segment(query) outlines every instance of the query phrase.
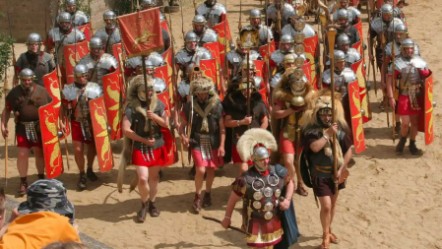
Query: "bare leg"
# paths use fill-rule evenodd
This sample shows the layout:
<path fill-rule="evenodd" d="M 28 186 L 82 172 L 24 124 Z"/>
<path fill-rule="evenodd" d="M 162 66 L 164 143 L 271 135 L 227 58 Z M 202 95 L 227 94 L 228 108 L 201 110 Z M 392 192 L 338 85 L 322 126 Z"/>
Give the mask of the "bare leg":
<path fill-rule="evenodd" d="M 149 195 L 149 189 L 148 180 L 149 172 L 147 167 L 139 166 L 138 167 L 137 165 L 136 170 L 138 177 L 138 189 L 140 193 L 141 200 L 143 203 L 147 202 Z"/>
<path fill-rule="evenodd" d="M 330 236 L 329 232 L 331 227 L 332 211 L 332 197 L 328 196 L 323 196 L 325 197 L 319 197 L 320 204 L 321 206 L 320 213 L 320 217 L 321 223 L 323 230 L 323 237 L 322 248 L 329 248 Z"/>
<path fill-rule="evenodd" d="M 412 115 L 414 116 L 409 116 L 410 120 L 410 139 L 414 141 L 416 140 L 416 138 L 418 131 L 418 115 Z"/>
<path fill-rule="evenodd" d="M 20 178 L 27 177 L 28 169 L 28 162 L 30 149 L 28 148 L 22 147 L 18 147 L 17 164 L 17 165 L 18 170 Z"/>
<path fill-rule="evenodd" d="M 401 131 L 400 133 L 401 137 L 408 137 L 410 122 L 410 116 L 406 116 L 402 115 L 401 118 Z"/>
<path fill-rule="evenodd" d="M 92 170 L 93 165 L 96 154 L 96 149 L 94 144 L 88 144 L 87 147 L 88 148 L 87 153 L 87 168 Z"/>
<path fill-rule="evenodd" d="M 206 192 L 208 193 L 212 192 L 211 191 L 215 176 L 215 169 L 213 168 L 207 168 L 206 185 Z"/>
<path fill-rule="evenodd" d="M 82 142 L 78 141 L 73 141 L 74 149 L 74 157 L 78 168 L 80 172 L 85 172 L 85 168 L 84 149 L 84 145 Z"/>
<path fill-rule="evenodd" d="M 152 167 L 149 167 L 148 170 L 148 184 L 150 189 L 149 193 L 149 197 L 150 201 L 154 202 L 155 201 L 158 190 L 159 176 L 160 167 L 156 166 Z"/>
<path fill-rule="evenodd" d="M 202 188 L 204 179 L 204 175 L 206 172 L 206 167 L 200 166 L 196 166 L 195 183 L 195 191 L 197 195 L 200 195 L 202 191 Z"/>
<path fill-rule="evenodd" d="M 41 148 L 36 146 L 32 148 L 34 152 L 36 165 L 37 170 L 38 174 L 44 174 L 44 166 L 45 168 L 43 153 Z"/>

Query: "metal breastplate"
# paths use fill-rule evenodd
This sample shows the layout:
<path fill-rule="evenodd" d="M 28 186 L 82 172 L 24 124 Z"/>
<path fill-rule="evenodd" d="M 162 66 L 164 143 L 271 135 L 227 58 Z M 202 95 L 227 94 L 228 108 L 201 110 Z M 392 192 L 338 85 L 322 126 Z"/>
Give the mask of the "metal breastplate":
<path fill-rule="evenodd" d="M 107 45 L 106 53 L 113 54 L 112 47 L 112 45 L 117 43 L 121 42 L 121 38 L 120 31 L 118 27 L 117 26 L 111 34 L 110 38 L 109 38 L 109 34 L 107 33 L 105 28 L 103 28 L 97 31 L 94 35 L 96 37 L 102 38 L 100 39 L 102 40 L 105 47 Z"/>
<path fill-rule="evenodd" d="M 259 35 L 260 45 L 264 45 L 266 44 L 273 39 L 273 36 L 270 30 L 267 26 L 261 24 L 259 27 Z"/>
<path fill-rule="evenodd" d="M 346 62 L 350 64 L 350 65 L 360 60 L 361 58 L 360 54 L 359 53 L 356 49 L 350 47 L 346 54 L 346 59 L 345 57 Z"/>
<path fill-rule="evenodd" d="M 410 90 L 413 91 L 412 94 L 418 93 L 420 84 L 422 80 L 418 69 L 423 69 L 427 67 L 426 62 L 421 59 L 420 57 L 416 56 L 410 59 L 407 59 L 401 56 L 399 56 L 395 61 L 395 69 L 400 72 L 399 90 L 402 95 L 410 95 Z"/>
<path fill-rule="evenodd" d="M 202 15 L 206 18 L 208 26 L 211 27 L 219 23 L 222 15 L 226 14 L 226 10 L 224 6 L 220 3 L 216 3 L 214 6 L 210 7 L 203 3 L 204 4 L 199 5 L 196 11 L 198 15 Z"/>
<path fill-rule="evenodd" d="M 80 26 L 85 24 L 89 22 L 89 20 L 85 13 L 81 11 L 76 11 L 72 18 L 72 22 L 74 26 Z"/>
<path fill-rule="evenodd" d="M 284 57 L 287 53 L 283 53 L 282 51 L 278 49 L 279 50 L 277 50 L 271 54 L 271 60 L 274 61 L 278 68 L 280 66 L 283 61 Z"/>
<path fill-rule="evenodd" d="M 282 8 L 281 16 L 282 18 L 281 23 L 282 23 L 281 27 L 285 26 L 288 22 L 289 18 L 295 14 L 294 8 L 289 4 L 288 3 L 284 3 L 284 5 Z M 277 11 L 274 4 L 271 4 L 267 9 L 267 17 L 270 19 L 274 22 L 276 21 L 277 17 Z"/>
<path fill-rule="evenodd" d="M 153 83 L 154 89 L 156 93 L 160 93 L 164 92 L 167 88 L 167 86 L 164 80 L 160 78 L 154 77 L 153 78 L 154 83 L 153 81 Z"/>
<path fill-rule="evenodd" d="M 80 60 L 79 64 L 85 65 L 89 70 L 89 73 L 90 81 L 95 82 L 101 85 L 102 85 L 102 77 L 107 74 L 109 73 L 112 68 L 114 69 L 118 68 L 118 64 L 116 60 L 112 55 L 105 53 L 104 53 L 97 62 L 93 60 L 89 53 L 87 56 Z"/>
<path fill-rule="evenodd" d="M 201 46 L 205 43 L 216 42 L 217 40 L 217 35 L 215 31 L 209 28 L 207 28 L 204 32 L 202 36 L 202 37 L 199 38 L 199 45 Z"/>
<path fill-rule="evenodd" d="M 275 215 L 279 205 L 279 198 L 281 195 L 281 190 L 284 185 L 284 180 L 275 173 L 271 171 L 268 176 L 262 176 L 257 174 L 245 176 L 247 185 L 249 186 L 247 189 L 246 197 L 248 201 L 248 206 L 251 210 L 252 214 L 251 213 L 252 217 L 257 218 L 262 218 L 266 220 L 271 220 Z"/>
<path fill-rule="evenodd" d="M 186 80 L 185 82 L 184 80 L 180 82 L 178 86 L 178 92 L 182 98 L 186 98 L 189 95 L 190 91 L 190 85 Z"/>
<path fill-rule="evenodd" d="M 347 93 L 347 89 L 348 83 L 352 82 L 357 79 L 353 71 L 349 68 L 344 68 L 344 69 L 340 74 L 334 73 L 334 78 L 335 90 L 339 91 L 342 95 L 346 95 Z M 324 71 L 323 76 L 323 83 L 329 85 L 331 84 L 331 73 L 329 68 L 328 70 Z"/>
<path fill-rule="evenodd" d="M 55 28 L 51 30 L 50 29 L 49 36 L 53 41 L 55 45 L 54 49 L 55 49 L 56 58 L 56 63 L 60 63 L 64 66 L 64 57 L 63 46 L 67 44 L 72 44 L 76 43 L 85 39 L 83 32 L 75 28 L 73 28 L 71 32 L 68 34 L 64 34 L 60 32 L 59 28 Z"/>

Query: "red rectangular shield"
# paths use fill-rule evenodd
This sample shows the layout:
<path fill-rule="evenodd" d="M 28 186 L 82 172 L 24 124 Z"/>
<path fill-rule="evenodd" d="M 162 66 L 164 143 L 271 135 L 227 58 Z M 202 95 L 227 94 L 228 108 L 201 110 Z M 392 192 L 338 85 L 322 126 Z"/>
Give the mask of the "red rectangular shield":
<path fill-rule="evenodd" d="M 260 55 L 266 60 L 268 60 L 269 59 L 271 54 L 275 51 L 275 43 L 276 42 L 272 41 L 271 42 L 264 45 L 261 45 L 258 50 Z"/>
<path fill-rule="evenodd" d="M 310 73 L 311 82 L 314 86 L 318 86 L 319 76 L 318 77 L 319 70 L 318 65 L 319 67 L 319 42 L 318 35 L 314 35 L 316 36 L 309 37 L 304 39 L 304 44 L 305 54 L 306 58 L 310 61 L 310 68 L 311 66 Z"/>
<path fill-rule="evenodd" d="M 74 68 L 80 60 L 82 58 L 88 54 L 89 52 L 88 41 L 85 40 L 80 42 L 72 44 L 67 44 L 63 46 L 64 56 L 65 65 L 66 79 L 66 84 L 69 84 L 74 82 Z"/>
<path fill-rule="evenodd" d="M 97 154 L 97 158 L 101 173 L 102 172 L 110 171 L 113 167 L 113 158 L 107 125 L 106 109 L 104 100 L 103 96 L 89 101 L 89 105 L 91 116 L 91 120 Z"/>
<path fill-rule="evenodd" d="M 93 33 L 91 25 L 91 23 L 86 23 L 86 24 L 79 26 L 77 26 L 77 29 L 83 32 L 85 36 L 85 40 L 89 42 L 91 38 Z"/>
<path fill-rule="evenodd" d="M 215 58 L 211 58 L 213 59 L 200 60 L 200 64 L 199 66 L 201 71 L 203 75 L 209 78 L 213 81 L 217 88 L 218 89 L 220 89 L 220 87 L 218 79 L 219 77 L 218 72 L 217 63 Z"/>
<path fill-rule="evenodd" d="M 60 106 L 56 107 L 51 103 L 46 105 L 39 108 L 39 118 L 40 128 L 42 139 L 42 147 L 45 165 L 46 175 L 49 178 L 53 178 L 57 177 L 62 173 L 63 169 L 63 162 L 61 150 L 60 145 L 60 141 L 58 137 L 58 130 L 57 126 L 58 122 Z"/>
<path fill-rule="evenodd" d="M 423 108 L 420 114 L 419 121 L 419 131 L 424 132 L 425 134 L 425 145 L 431 144 L 434 140 L 434 136 L 433 101 L 433 79 L 432 74 L 425 79 L 424 86 L 424 92 L 421 104 Z"/>
<path fill-rule="evenodd" d="M 359 153 L 363 152 L 366 148 L 365 143 L 365 138 L 362 120 L 361 111 L 360 113 L 361 108 L 361 104 L 359 94 L 359 87 L 357 81 L 352 81 L 354 82 L 349 83 L 348 88 L 349 103 L 351 120 L 351 126 L 353 137 L 353 141 L 355 149 L 355 153 Z"/>
<path fill-rule="evenodd" d="M 371 120 L 372 116 L 369 100 L 367 94 L 366 82 L 365 77 L 363 70 L 363 61 L 362 59 L 350 65 L 352 70 L 353 70 L 357 77 L 358 84 L 360 93 L 361 107 L 361 109 L 365 111 L 362 115 L 363 124 Z"/>
<path fill-rule="evenodd" d="M 119 26 L 124 49 L 128 57 L 131 57 L 143 55 L 148 56 L 153 51 L 160 51 L 163 47 L 164 43 L 162 35 L 162 31 L 160 21 L 160 12 L 159 8 L 153 8 L 121 16 L 117 18 Z"/>
<path fill-rule="evenodd" d="M 230 46 L 228 45 L 232 42 L 232 37 L 228 20 L 223 14 L 222 18 L 222 21 L 216 25 L 212 26 L 212 29 L 217 33 L 218 37 L 219 47 L 220 53 L 221 69 L 222 67 L 225 72 L 226 70 L 225 66 L 226 60 L 225 62 L 226 55 L 230 50 Z"/>
<path fill-rule="evenodd" d="M 59 113 L 61 106 L 61 93 L 60 84 L 57 72 L 57 70 L 53 70 L 53 71 L 43 76 L 43 83 L 45 88 L 52 99 L 51 103 L 47 105 L 53 105 L 54 108 L 57 113 L 57 120 L 59 117 Z M 62 140 L 68 137 L 70 133 L 70 121 L 69 123 L 66 116 L 64 122 L 66 125 L 63 136 L 59 139 Z"/>
<path fill-rule="evenodd" d="M 122 133 L 121 126 L 123 111 L 123 97 L 122 95 L 124 88 L 121 83 L 120 79 L 121 75 L 118 70 L 103 76 L 102 81 L 103 85 L 104 99 L 106 110 L 107 122 L 111 128 L 109 133 L 112 140 L 117 140 L 122 137 Z"/>

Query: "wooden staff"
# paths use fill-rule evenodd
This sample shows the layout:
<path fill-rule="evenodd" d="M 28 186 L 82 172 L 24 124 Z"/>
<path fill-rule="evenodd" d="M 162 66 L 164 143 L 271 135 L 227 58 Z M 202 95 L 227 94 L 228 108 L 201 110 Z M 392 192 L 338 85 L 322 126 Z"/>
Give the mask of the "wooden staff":
<path fill-rule="evenodd" d="M 330 65 L 331 67 L 330 71 L 331 81 L 330 88 L 331 86 L 331 91 L 332 119 L 332 123 L 333 125 L 336 121 L 335 104 L 335 97 L 334 99 L 335 91 L 334 72 L 335 68 L 334 61 L 334 49 L 336 33 L 337 33 L 335 28 L 329 28 L 327 35 L 329 48 Z M 333 162 L 333 166 L 335 186 L 336 191 L 338 191 L 338 186 L 337 175 L 338 171 L 337 150 L 336 144 L 337 146 L 337 141 L 336 134 L 333 134 L 332 142 Z"/>
<path fill-rule="evenodd" d="M 373 40 L 372 42 L 372 40 L 369 34 L 367 38 L 368 42 L 368 44 L 369 50 L 368 48 L 369 57 L 371 57 L 369 64 L 368 71 L 368 77 L 370 74 L 370 67 L 372 68 L 373 80 L 375 95 L 377 98 L 377 87 L 376 74 L 375 70 L 376 70 L 374 63 Z M 372 17 L 371 15 L 372 13 L 370 7 L 371 5 L 368 0 L 367 2 L 368 22 L 369 30 L 371 30 L 371 21 Z"/>
<path fill-rule="evenodd" d="M 392 138 L 394 144 L 395 142 L 395 135 L 396 117 L 396 113 L 395 108 L 391 107 L 389 108 L 392 108 Z M 395 52 L 395 40 L 393 37 L 392 44 L 392 61 L 391 63 L 394 70 Z M 394 71 L 393 69 L 392 86 L 391 85 L 392 93 L 392 97 L 394 98 L 396 83 L 396 79 L 394 76 Z M 395 31 L 395 20 L 393 15 L 393 21 L 394 33 Z M 395 7 L 395 1 L 393 1 L 393 11 Z M 389 100 L 387 95 L 387 104 L 389 105 L 388 100 Z"/>
<path fill-rule="evenodd" d="M 242 0 L 240 0 L 240 7 L 239 16 L 238 27 L 238 31 L 240 32 L 242 28 L 242 23 L 241 25 L 242 19 Z"/>
<path fill-rule="evenodd" d="M 175 55 L 174 45 L 176 44 L 174 38 L 173 34 L 171 13 L 169 11 L 168 16 L 168 20 L 166 20 L 169 24 L 171 40 L 171 44 L 170 44 L 172 52 L 172 66 L 171 64 L 172 70 L 172 89 L 173 95 L 172 93 L 172 98 L 174 105 L 175 112 L 178 112 L 178 99 L 175 94 L 177 91 L 177 80 L 175 64 L 175 59 L 174 55 Z M 180 145 L 181 143 L 180 150 L 180 154 L 182 163 L 182 167 L 185 167 L 184 160 L 184 147 L 183 142 L 180 138 Z"/>
<path fill-rule="evenodd" d="M 185 38 L 184 24 L 183 11 L 183 0 L 181 0 L 180 2 L 180 6 L 181 22 L 181 28 L 183 39 Z"/>
<path fill-rule="evenodd" d="M 4 152 L 5 156 L 4 158 L 5 168 L 5 188 L 7 185 L 7 177 L 8 159 L 8 136 L 7 136 L 3 139 L 5 139 L 5 148 Z M 6 90 L 7 83 L 7 66 L 6 64 L 5 71 L 5 76 L 4 89 L 3 93 L 5 96 L 5 107 L 6 105 L 7 88 Z M 8 124 L 6 123 L 5 122 L 6 129 Z M 6 109 L 5 110 L 6 112 Z"/>

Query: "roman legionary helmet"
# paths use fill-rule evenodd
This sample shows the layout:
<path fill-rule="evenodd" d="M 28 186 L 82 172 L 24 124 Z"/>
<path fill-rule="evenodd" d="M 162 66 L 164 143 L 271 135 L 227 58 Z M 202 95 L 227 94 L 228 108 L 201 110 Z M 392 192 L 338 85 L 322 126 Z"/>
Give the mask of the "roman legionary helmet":
<path fill-rule="evenodd" d="M 414 48 L 415 44 L 413 40 L 409 38 L 404 39 L 401 43 L 401 49 L 406 48 Z"/>
<path fill-rule="evenodd" d="M 70 13 L 66 12 L 61 12 L 58 16 L 57 20 L 59 24 L 62 23 L 70 23 L 72 22 L 71 15 Z"/>
<path fill-rule="evenodd" d="M 334 61 L 335 63 L 343 61 L 345 61 L 346 56 L 344 52 L 340 50 L 335 50 L 334 53 Z"/>
<path fill-rule="evenodd" d="M 349 18 L 349 14 L 347 10 L 345 9 L 339 9 L 337 12 L 337 20 L 345 20 L 343 19 L 348 20 Z"/>
<path fill-rule="evenodd" d="M 117 17 L 115 13 L 111 10 L 108 10 L 104 12 L 103 15 L 103 20 L 116 20 Z"/>
<path fill-rule="evenodd" d="M 157 1 L 155 0 L 142 0 L 140 3 L 141 8 L 145 9 L 155 7 L 157 5 Z"/>
<path fill-rule="evenodd" d="M 391 14 L 392 16 L 393 12 L 393 6 L 390 4 L 386 3 L 382 5 L 380 10 L 381 14 Z"/>
<path fill-rule="evenodd" d="M 206 22 L 206 18 L 202 15 L 196 14 L 198 15 L 195 15 L 192 21 L 193 24 L 196 24 L 205 25 L 207 21 Z"/>
<path fill-rule="evenodd" d="M 250 9 L 249 17 L 250 19 L 255 18 L 261 18 L 261 11 L 258 9 L 252 9 L 251 11 Z"/>
<path fill-rule="evenodd" d="M 27 45 L 32 44 L 38 43 L 39 45 L 42 41 L 42 40 L 41 36 L 37 33 L 30 33 L 27 38 L 26 43 Z"/>
<path fill-rule="evenodd" d="M 337 47 L 339 48 L 344 45 L 350 45 L 351 42 L 349 36 L 347 34 L 343 33 L 341 34 L 337 37 Z"/>
<path fill-rule="evenodd" d="M 85 65 L 81 64 L 77 64 L 74 69 L 74 73 L 75 77 L 80 77 L 86 74 L 88 74 L 89 70 L 88 69 Z"/>
<path fill-rule="evenodd" d="M 253 160 L 255 162 L 265 159 L 270 158 L 270 152 L 277 150 L 277 143 L 273 135 L 268 131 L 264 129 L 258 128 L 253 128 L 248 130 L 240 137 L 238 141 L 237 146 L 238 153 L 243 161 Z M 256 167 L 261 171 L 265 170 L 265 168 Z M 254 164 L 258 167 L 259 165 Z"/>
<path fill-rule="evenodd" d="M 76 0 L 65 0 L 65 5 L 68 6 L 76 6 L 77 5 Z"/>
<path fill-rule="evenodd" d="M 25 68 L 21 70 L 19 74 L 19 79 L 23 80 L 26 79 L 35 79 L 35 74 L 32 70 L 28 68 Z"/>
<path fill-rule="evenodd" d="M 104 47 L 103 40 L 102 42 L 101 38 L 97 37 L 92 37 L 89 43 L 90 50 L 91 49 L 97 49 L 95 48 L 103 49 Z"/>

